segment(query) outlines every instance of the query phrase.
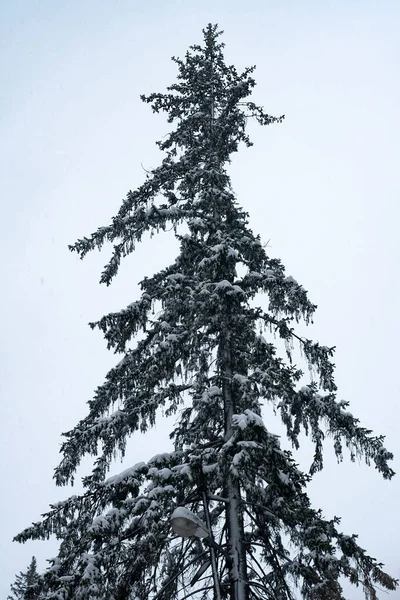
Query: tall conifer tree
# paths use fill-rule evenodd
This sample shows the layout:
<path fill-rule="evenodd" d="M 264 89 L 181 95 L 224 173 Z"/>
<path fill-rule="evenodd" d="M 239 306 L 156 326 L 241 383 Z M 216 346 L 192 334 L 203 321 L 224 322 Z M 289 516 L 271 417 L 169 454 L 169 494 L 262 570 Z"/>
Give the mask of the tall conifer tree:
<path fill-rule="evenodd" d="M 157 600 L 221 598 L 232 600 L 286 600 L 299 597 L 310 600 L 344 599 L 341 578 L 363 587 L 366 598 L 376 599 L 376 584 L 391 591 L 397 584 L 357 543 L 356 535 L 343 535 L 336 517 L 328 519 L 312 506 L 305 489 L 312 476 L 323 467 L 323 440 L 332 437 L 336 455 L 341 461 L 343 444 L 349 449 L 351 460 L 361 456 L 389 480 L 394 474 L 387 462 L 393 457 L 384 447 L 382 437 L 376 437 L 347 411 L 347 402 L 337 401 L 332 362 L 333 349 L 296 334 L 296 324 L 303 319 L 308 325 L 316 308 L 301 285 L 287 275 L 281 261 L 269 258 L 259 238 L 249 228 L 246 214 L 237 204 L 226 168 L 240 144 L 252 145 L 245 128 L 249 117 L 264 125 L 281 122 L 248 99 L 255 85 L 252 66 L 241 73 L 225 63 L 219 28 L 209 25 L 204 31 L 204 44 L 192 46 L 183 60 L 173 57 L 178 69 L 178 80 L 164 92 L 141 97 L 156 112 L 165 112 L 174 130 L 157 145 L 166 155 L 136 191 L 129 192 L 113 222 L 71 246 L 81 257 L 111 241 L 113 253 L 100 278 L 108 286 L 118 271 L 121 259 L 133 252 L 144 235 L 173 227 L 181 248 L 173 264 L 141 282 L 141 297 L 119 312 L 106 315 L 90 327 L 101 329 L 110 349 L 123 355 L 89 403 L 89 414 L 68 433 L 62 447 L 63 458 L 54 475 L 58 485 L 70 483 L 83 456 L 95 456 L 93 471 L 83 479 L 86 492 L 57 504 L 40 521 L 17 536 L 16 540 L 42 539 L 54 534 L 60 541 L 60 551 L 45 576 L 48 599 Z M 154 425 L 158 408 L 177 417 L 171 437 L 175 449 L 107 478 L 108 469 L 116 454 L 123 454 L 129 437 Z M 278 437 L 268 430 L 263 421 L 262 404 L 272 404 L 284 423 L 290 443 L 297 449 L 301 430 L 309 435 L 316 451 L 308 474 L 300 471 L 290 451 L 281 448 Z M 193 512 L 200 520 L 196 535 L 180 538 L 170 526 L 173 513 L 181 525 Z M 307 385 L 303 385 L 303 372 L 291 361 L 292 345 L 298 345 L 313 374 Z M 289 356 L 282 358 L 276 347 L 276 338 L 284 341 Z M 264 308 L 254 302 L 261 293 L 267 298 Z"/>
<path fill-rule="evenodd" d="M 7 600 L 39 600 L 41 591 L 40 578 L 37 569 L 37 562 L 35 557 L 33 556 L 30 564 L 26 572 L 21 572 L 16 575 L 15 581 L 11 586 L 11 595 L 8 596 Z"/>

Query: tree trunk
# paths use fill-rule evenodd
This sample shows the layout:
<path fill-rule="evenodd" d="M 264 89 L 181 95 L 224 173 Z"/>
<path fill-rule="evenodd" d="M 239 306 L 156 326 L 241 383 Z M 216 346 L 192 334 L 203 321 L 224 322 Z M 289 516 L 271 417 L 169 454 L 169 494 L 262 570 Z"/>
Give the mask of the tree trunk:
<path fill-rule="evenodd" d="M 230 587 L 230 600 L 249 600 L 249 595 L 247 579 L 246 556 L 245 547 L 243 542 L 244 536 L 244 529 L 241 502 L 241 495 L 239 482 L 233 477 L 228 466 L 226 484 L 226 494 L 228 501 L 226 507 L 226 514 L 228 549 L 230 557 L 229 573 Z M 234 413 L 234 400 L 232 392 L 232 378 L 233 372 L 229 332 L 225 331 L 222 337 L 221 348 L 221 369 L 223 381 L 222 387 L 223 391 L 225 425 L 225 442 L 232 436 L 232 417 Z"/>

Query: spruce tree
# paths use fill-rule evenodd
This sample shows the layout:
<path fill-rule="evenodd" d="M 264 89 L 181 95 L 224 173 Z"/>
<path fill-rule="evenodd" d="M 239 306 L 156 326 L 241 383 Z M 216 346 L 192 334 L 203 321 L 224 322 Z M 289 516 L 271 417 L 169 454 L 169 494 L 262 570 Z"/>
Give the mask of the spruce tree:
<path fill-rule="evenodd" d="M 14 584 L 11 585 L 11 595 L 8 596 L 7 600 L 39 600 L 41 591 L 40 578 L 37 569 L 37 562 L 35 557 L 33 556 L 30 564 L 26 572 L 20 572 L 16 577 Z"/>
<path fill-rule="evenodd" d="M 102 331 L 110 349 L 123 356 L 89 402 L 88 415 L 66 434 L 61 450 L 63 457 L 54 474 L 58 486 L 71 482 L 83 456 L 95 456 L 93 471 L 83 478 L 85 492 L 52 506 L 40 521 L 19 534 L 16 540 L 45 539 L 54 534 L 60 541 L 59 553 L 45 575 L 48 599 L 157 600 L 181 599 L 286 600 L 299 597 L 310 600 L 343 599 L 342 578 L 364 589 L 366 599 L 377 599 L 376 585 L 393 591 L 398 583 L 383 571 L 381 565 L 357 544 L 357 536 L 341 533 L 338 517 L 327 518 L 312 505 L 305 489 L 312 476 L 323 468 L 323 441 L 330 436 L 338 461 L 346 445 L 352 460 L 361 457 L 389 480 L 394 473 L 388 463 L 392 458 L 382 441 L 347 411 L 348 402 L 336 400 L 332 347 L 323 346 L 295 332 L 299 320 L 309 324 L 316 308 L 303 287 L 287 275 L 281 261 L 269 257 L 258 235 L 249 228 L 247 213 L 240 208 L 231 187 L 228 171 L 231 158 L 241 144 L 252 145 L 245 128 L 251 117 L 263 125 L 281 122 L 248 99 L 255 85 L 252 66 L 241 73 L 225 63 L 218 26 L 209 25 L 204 31 L 204 44 L 191 46 L 184 59 L 173 58 L 178 70 L 177 81 L 164 92 L 141 97 L 156 113 L 165 112 L 172 130 L 158 145 L 165 155 L 159 167 L 148 173 L 143 184 L 129 193 L 111 223 L 70 247 L 82 257 L 109 242 L 113 245 L 111 257 L 100 277 L 107 286 L 117 274 L 122 258 L 132 253 L 144 234 L 173 228 L 179 244 L 179 255 L 171 265 L 141 282 L 141 296 L 120 312 L 111 313 L 90 325 Z M 115 455 L 124 455 L 128 438 L 154 425 L 159 409 L 177 418 L 171 436 L 174 450 L 135 465 L 114 477 L 107 474 Z M 263 421 L 263 408 L 268 403 L 281 418 L 294 452 L 298 449 L 300 432 L 307 433 L 315 449 L 309 472 L 301 472 L 291 451 L 281 447 L 279 437 L 268 430 Z M 293 347 L 298 346 L 310 371 L 309 379 L 293 361 Z M 190 519 L 199 519 L 189 536 L 177 536 L 177 524 L 190 525 Z M 281 339 L 287 348 L 287 357 L 278 350 Z M 257 303 L 261 293 L 267 298 L 262 306 Z M 178 519 L 171 529 L 171 515 Z"/>

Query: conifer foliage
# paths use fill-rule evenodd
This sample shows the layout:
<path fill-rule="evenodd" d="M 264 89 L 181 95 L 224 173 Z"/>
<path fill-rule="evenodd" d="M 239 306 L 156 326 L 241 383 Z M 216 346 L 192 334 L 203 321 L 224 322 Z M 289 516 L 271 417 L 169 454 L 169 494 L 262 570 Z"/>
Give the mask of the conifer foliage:
<path fill-rule="evenodd" d="M 16 575 L 15 581 L 11 586 L 11 595 L 8 596 L 7 600 L 39 600 L 41 591 L 40 578 L 37 569 L 37 562 L 35 557 L 33 556 L 30 564 L 26 572 L 21 572 Z"/>
<path fill-rule="evenodd" d="M 334 350 L 295 333 L 299 321 L 311 322 L 315 308 L 303 287 L 287 274 L 280 260 L 269 258 L 260 239 L 249 227 L 247 214 L 238 206 L 226 167 L 241 144 L 252 145 L 245 128 L 252 117 L 262 126 L 280 122 L 284 117 L 273 117 L 248 99 L 255 85 L 252 66 L 241 73 L 225 63 L 219 28 L 210 24 L 204 31 L 204 44 L 191 46 L 184 59 L 173 58 L 178 70 L 177 81 L 164 92 L 141 97 L 156 112 L 165 112 L 173 131 L 157 145 L 165 155 L 159 167 L 149 172 L 143 184 L 128 195 L 111 223 L 70 246 L 81 257 L 111 241 L 113 253 L 100 278 L 108 286 L 118 271 L 121 259 L 131 253 L 144 234 L 174 228 L 180 250 L 173 264 L 142 281 L 140 297 L 120 312 L 110 313 L 90 326 L 102 330 L 109 348 L 123 356 L 91 399 L 87 416 L 65 435 L 61 462 L 54 473 L 58 486 L 71 482 L 83 456 L 95 456 L 93 471 L 84 478 L 85 492 L 54 505 L 41 520 L 18 535 L 16 540 L 45 539 L 54 534 L 60 541 L 59 553 L 44 576 L 47 599 L 158 600 L 182 599 L 285 600 L 300 597 L 309 600 L 343 600 L 342 578 L 364 589 L 366 599 L 377 599 L 376 586 L 393 591 L 397 584 L 357 542 L 356 536 L 342 534 L 337 517 L 327 519 L 312 505 L 305 489 L 312 476 L 323 467 L 323 441 L 331 437 L 339 461 L 346 445 L 352 460 L 361 457 L 389 480 L 394 474 L 382 438 L 375 436 L 347 411 L 347 402 L 337 400 L 331 359 Z M 159 408 L 176 418 L 171 437 L 174 449 L 109 478 L 108 469 L 115 456 L 124 454 L 129 437 L 154 425 Z M 294 451 L 299 447 L 299 433 L 307 433 L 316 450 L 308 473 L 300 471 L 292 455 L 264 425 L 262 406 L 272 404 L 283 422 Z M 171 527 L 171 516 L 178 506 L 194 512 L 206 526 L 207 536 L 180 538 Z M 291 345 L 299 346 L 312 374 L 306 386 L 304 373 L 291 361 Z M 283 359 L 277 349 L 279 338 L 285 342 L 289 355 Z M 261 293 L 267 298 L 263 306 L 256 305 Z"/>

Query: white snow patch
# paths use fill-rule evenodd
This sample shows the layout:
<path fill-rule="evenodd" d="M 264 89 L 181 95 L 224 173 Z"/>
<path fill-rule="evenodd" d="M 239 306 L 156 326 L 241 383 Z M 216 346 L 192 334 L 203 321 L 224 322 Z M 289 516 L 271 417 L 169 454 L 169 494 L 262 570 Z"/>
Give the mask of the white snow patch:
<path fill-rule="evenodd" d="M 105 482 L 106 485 L 112 485 L 121 483 L 125 479 L 136 476 L 136 472 L 140 470 L 147 465 L 143 462 L 141 462 L 127 469 L 122 472 L 107 479 Z"/>
<path fill-rule="evenodd" d="M 248 425 L 254 425 L 265 428 L 264 423 L 262 417 L 258 415 L 252 411 L 247 409 L 241 414 L 236 414 L 232 416 L 232 420 L 233 424 L 241 429 L 245 429 Z"/>
<path fill-rule="evenodd" d="M 286 485 L 288 485 L 292 482 L 291 481 L 288 475 L 282 471 L 280 469 L 278 472 L 279 479 L 282 480 L 280 481 Z"/>

